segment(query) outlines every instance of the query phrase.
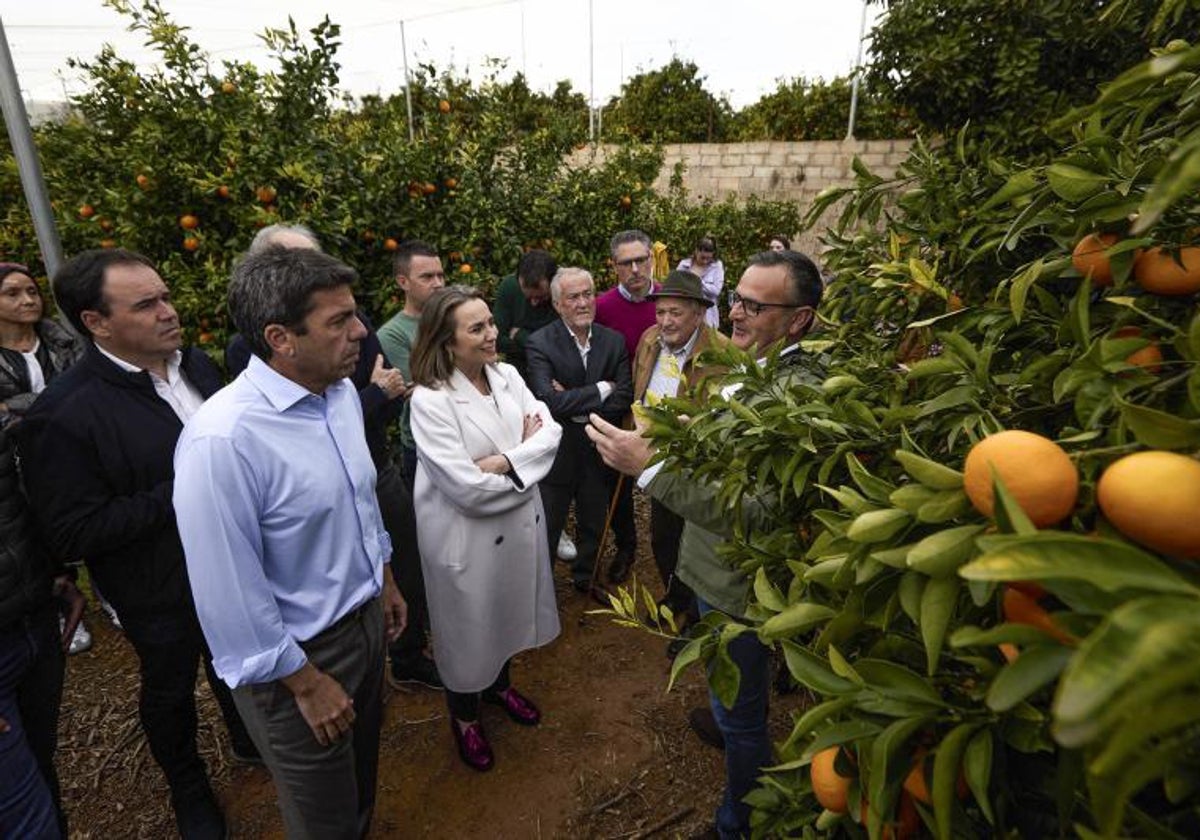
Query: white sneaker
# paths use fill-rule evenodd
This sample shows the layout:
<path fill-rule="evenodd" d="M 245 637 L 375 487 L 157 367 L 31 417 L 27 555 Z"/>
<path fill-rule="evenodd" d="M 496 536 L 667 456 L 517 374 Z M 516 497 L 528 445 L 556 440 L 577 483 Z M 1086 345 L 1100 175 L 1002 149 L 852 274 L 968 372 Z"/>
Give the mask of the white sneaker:
<path fill-rule="evenodd" d="M 575 544 L 567 534 L 564 532 L 560 534 L 557 549 L 557 556 L 564 561 L 570 562 L 577 557 L 577 550 Z"/>
<path fill-rule="evenodd" d="M 122 624 L 114 607 L 102 596 L 98 595 L 99 606 L 102 612 L 106 615 L 117 630 L 123 630 Z"/>
<path fill-rule="evenodd" d="M 73 655 L 87 651 L 92 647 L 93 640 L 82 619 L 76 627 L 72 638 L 68 648 L 68 654 Z M 60 633 L 65 627 L 65 620 L 61 615 L 59 619 L 60 629 Z"/>

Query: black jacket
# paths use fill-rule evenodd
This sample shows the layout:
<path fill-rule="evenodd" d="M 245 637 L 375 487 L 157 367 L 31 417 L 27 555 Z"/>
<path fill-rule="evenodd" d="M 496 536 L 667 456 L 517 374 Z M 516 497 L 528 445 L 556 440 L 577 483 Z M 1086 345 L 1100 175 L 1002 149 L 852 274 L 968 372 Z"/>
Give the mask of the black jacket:
<path fill-rule="evenodd" d="M 576 342 L 565 324 L 561 319 L 533 333 L 526 342 L 529 387 L 537 398 L 547 405 L 555 419 L 564 424 L 571 422 L 572 418 L 595 412 L 614 424 L 620 424 L 629 412 L 633 394 L 632 375 L 623 335 L 599 324 L 593 324 L 587 367 L 585 371 Z M 607 399 L 602 402 L 595 382 L 612 381 L 615 387 Z M 558 391 L 553 388 L 552 380 L 558 382 L 566 390 Z"/>
<path fill-rule="evenodd" d="M 192 603 L 172 503 L 174 449 L 183 425 L 172 408 L 157 395 L 149 374 L 125 372 L 90 344 L 82 361 L 60 376 L 43 392 L 17 428 L 22 468 L 33 516 L 53 556 L 68 561 L 82 557 L 105 596 L 121 614 L 153 612 Z M 206 399 L 222 386 L 219 371 L 202 351 L 185 347 L 181 365 L 187 379 Z"/>
<path fill-rule="evenodd" d="M 0 419 L 0 628 L 4 628 L 26 616 L 31 614 L 50 600 L 52 575 L 56 572 L 42 546 L 36 539 L 18 476 L 13 438 Z"/>

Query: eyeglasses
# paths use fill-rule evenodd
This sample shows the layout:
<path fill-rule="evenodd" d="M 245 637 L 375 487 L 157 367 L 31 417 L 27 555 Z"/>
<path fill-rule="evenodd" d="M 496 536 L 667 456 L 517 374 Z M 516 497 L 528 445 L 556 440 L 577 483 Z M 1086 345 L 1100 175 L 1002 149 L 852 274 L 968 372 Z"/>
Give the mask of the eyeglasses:
<path fill-rule="evenodd" d="M 764 308 L 811 308 L 802 304 L 778 303 L 766 303 L 743 297 L 735 291 L 730 291 L 727 296 L 730 309 L 741 304 L 747 316 L 752 318 L 758 316 Z"/>
<path fill-rule="evenodd" d="M 639 266 L 644 266 L 650 263 L 652 257 L 648 254 L 641 257 L 627 259 L 615 262 L 615 265 L 624 268 L 630 268 L 636 265 Z"/>

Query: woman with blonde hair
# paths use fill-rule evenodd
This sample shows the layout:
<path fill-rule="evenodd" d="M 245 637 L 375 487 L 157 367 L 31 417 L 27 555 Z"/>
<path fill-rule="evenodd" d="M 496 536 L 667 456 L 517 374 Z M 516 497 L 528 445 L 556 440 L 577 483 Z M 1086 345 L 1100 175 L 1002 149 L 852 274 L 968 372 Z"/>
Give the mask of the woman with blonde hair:
<path fill-rule="evenodd" d="M 561 430 L 544 404 L 536 400 L 515 368 L 497 361 L 497 329 L 490 310 L 477 291 L 460 285 L 436 291 L 424 307 L 411 360 L 411 374 L 417 386 L 411 397 L 412 430 L 418 453 L 414 498 L 437 668 L 446 688 L 451 728 L 461 759 L 476 771 L 490 770 L 495 759 L 480 722 L 480 699 L 502 707 L 513 721 L 529 727 L 540 722 L 540 710 L 512 686 L 509 672 L 512 655 L 549 643 L 560 631 L 542 501 L 536 485 L 553 465 Z"/>

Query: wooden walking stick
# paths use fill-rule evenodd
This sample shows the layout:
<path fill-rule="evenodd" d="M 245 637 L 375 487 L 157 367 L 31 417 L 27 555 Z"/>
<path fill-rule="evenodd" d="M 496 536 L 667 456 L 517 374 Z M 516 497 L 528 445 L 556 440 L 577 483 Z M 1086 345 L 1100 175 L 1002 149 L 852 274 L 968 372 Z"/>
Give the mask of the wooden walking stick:
<path fill-rule="evenodd" d="M 590 596 L 599 603 L 605 606 L 610 606 L 609 593 L 605 587 L 599 585 L 598 581 L 601 563 L 613 519 L 626 476 L 619 473 L 609 505 L 594 560 L 594 566 L 589 591 Z"/>

